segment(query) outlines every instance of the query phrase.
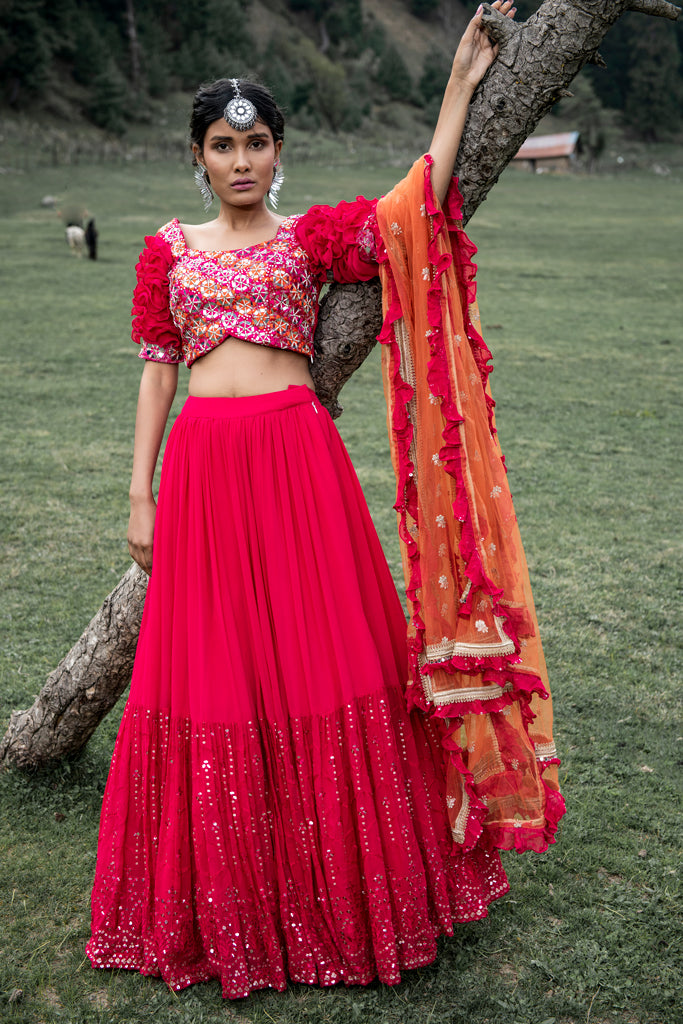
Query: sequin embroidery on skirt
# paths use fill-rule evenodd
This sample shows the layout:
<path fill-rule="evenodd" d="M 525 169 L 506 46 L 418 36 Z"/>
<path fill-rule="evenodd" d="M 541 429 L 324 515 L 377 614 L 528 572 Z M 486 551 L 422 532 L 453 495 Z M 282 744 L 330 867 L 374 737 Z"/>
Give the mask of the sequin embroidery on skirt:
<path fill-rule="evenodd" d="M 212 978 L 220 979 L 225 997 L 240 998 L 261 987 L 285 988 L 288 979 L 314 984 L 399 982 L 400 971 L 433 961 L 438 934 L 452 934 L 454 922 L 479 919 L 508 886 L 497 852 L 482 845 L 463 855 L 453 848 L 444 809 L 443 752 L 434 729 L 418 712 L 406 713 L 404 694 L 407 666 L 404 614 L 353 468 L 332 421 L 307 387 L 249 398 L 189 398 L 173 427 L 164 457 L 155 531 L 154 560 L 128 702 L 117 739 L 102 812 L 88 956 L 95 967 L 127 968 L 162 977 L 174 990 Z"/>

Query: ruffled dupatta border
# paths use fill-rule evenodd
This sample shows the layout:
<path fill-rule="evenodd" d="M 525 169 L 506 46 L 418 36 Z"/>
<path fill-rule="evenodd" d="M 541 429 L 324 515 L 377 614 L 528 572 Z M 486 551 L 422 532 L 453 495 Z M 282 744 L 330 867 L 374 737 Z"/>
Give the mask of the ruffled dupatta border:
<path fill-rule="evenodd" d="M 407 694 L 408 703 L 437 719 L 447 762 L 447 806 L 454 841 L 462 850 L 471 849 L 484 835 L 496 848 L 545 851 L 566 808 L 558 788 L 550 694 L 526 564 L 496 432 L 493 400 L 488 386 L 492 356 L 477 327 L 475 247 L 461 227 L 462 198 L 454 178 L 442 210 L 430 184 L 432 159 L 428 154 L 415 164 L 405 179 L 378 203 L 377 216 L 387 256 L 381 262 L 385 320 L 380 335 L 390 443 L 397 484 L 396 508 L 410 618 L 408 636 L 412 675 Z"/>

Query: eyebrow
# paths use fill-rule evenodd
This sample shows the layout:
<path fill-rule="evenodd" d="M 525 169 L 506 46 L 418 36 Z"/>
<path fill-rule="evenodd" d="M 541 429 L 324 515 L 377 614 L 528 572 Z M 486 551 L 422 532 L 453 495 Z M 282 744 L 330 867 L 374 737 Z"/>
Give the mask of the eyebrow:
<path fill-rule="evenodd" d="M 266 139 L 270 138 L 267 132 L 249 132 L 246 138 L 253 139 Z M 209 140 L 210 142 L 217 141 L 231 141 L 235 136 L 216 135 L 212 135 Z"/>

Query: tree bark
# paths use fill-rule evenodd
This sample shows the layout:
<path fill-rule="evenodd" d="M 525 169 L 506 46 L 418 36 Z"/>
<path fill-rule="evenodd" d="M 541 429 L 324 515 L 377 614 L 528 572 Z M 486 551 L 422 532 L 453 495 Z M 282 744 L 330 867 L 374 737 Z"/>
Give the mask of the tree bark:
<path fill-rule="evenodd" d="M 484 25 L 500 46 L 499 55 L 473 97 L 455 169 L 464 199 L 464 221 L 468 221 L 525 140 L 587 62 L 601 63 L 598 48 L 609 27 L 628 10 L 676 20 L 680 9 L 664 0 L 548 0 L 524 23 L 512 22 L 484 3 Z M 146 587 L 145 574 L 133 565 L 113 591 L 72 650 L 48 678 L 32 709 L 13 713 L 8 731 L 0 746 L 0 765 L 34 766 L 80 750 L 129 682 Z M 334 418 L 342 412 L 338 399 L 340 389 L 371 351 L 381 324 L 380 286 L 376 280 L 365 284 L 332 286 L 322 303 L 315 343 L 314 379 L 317 393 Z"/>
<path fill-rule="evenodd" d="M 373 348 L 382 325 L 381 289 L 378 277 L 368 282 L 341 286 L 333 285 L 321 304 L 315 338 L 315 357 L 312 364 L 312 373 L 316 393 L 334 419 L 341 414 L 342 409 L 337 400 L 342 386 L 359 367 Z"/>
<path fill-rule="evenodd" d="M 34 767 L 80 750 L 129 683 L 147 585 L 147 575 L 134 563 L 108 596 L 78 641 L 47 679 L 31 709 L 13 712 L 7 731 L 0 745 L 0 769 L 11 763 L 21 767 Z"/>

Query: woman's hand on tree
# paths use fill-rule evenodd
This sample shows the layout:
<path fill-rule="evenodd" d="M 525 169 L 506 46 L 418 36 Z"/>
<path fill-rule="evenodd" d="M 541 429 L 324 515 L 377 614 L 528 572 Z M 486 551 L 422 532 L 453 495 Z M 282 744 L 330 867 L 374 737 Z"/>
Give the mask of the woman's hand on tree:
<path fill-rule="evenodd" d="M 156 506 L 155 500 L 151 497 L 144 499 L 131 499 L 131 509 L 128 530 L 128 546 L 132 559 L 150 576 L 152 571 L 152 553 Z"/>
<path fill-rule="evenodd" d="M 480 7 L 469 23 L 461 39 L 454 57 L 452 68 L 452 76 L 475 89 L 498 54 L 498 46 L 490 38 L 482 27 L 482 8 Z M 505 16 L 513 18 L 516 10 L 511 0 L 494 0 L 491 6 Z"/>

